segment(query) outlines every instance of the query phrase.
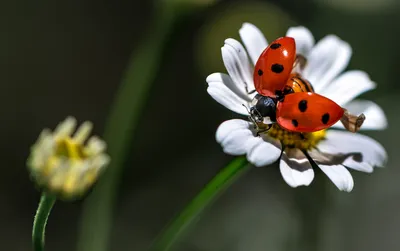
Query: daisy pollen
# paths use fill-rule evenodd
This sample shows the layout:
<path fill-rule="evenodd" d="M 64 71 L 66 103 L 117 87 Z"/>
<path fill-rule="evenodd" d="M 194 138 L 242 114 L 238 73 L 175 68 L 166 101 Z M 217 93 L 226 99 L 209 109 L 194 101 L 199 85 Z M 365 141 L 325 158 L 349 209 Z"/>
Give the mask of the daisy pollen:
<path fill-rule="evenodd" d="M 318 131 L 309 133 L 300 133 L 288 131 L 282 128 L 277 124 L 273 124 L 271 128 L 266 132 L 269 136 L 278 140 L 286 147 L 291 148 L 297 148 L 301 150 L 310 150 L 316 147 L 319 142 L 324 138 L 326 134 L 325 130 Z"/>
<path fill-rule="evenodd" d="M 68 200 L 81 197 L 96 181 L 103 170 L 108 164 L 110 160 L 109 156 L 104 153 L 106 146 L 105 142 L 95 136 L 88 138 L 93 127 L 91 122 L 86 121 L 75 131 L 77 121 L 72 117 L 68 117 L 56 127 L 53 133 L 48 129 L 44 129 L 40 135 L 37 141 L 31 148 L 31 153 L 28 159 L 27 164 L 33 179 L 38 186 L 48 192 L 54 194 L 62 199 Z"/>
<path fill-rule="evenodd" d="M 232 38 L 226 39 L 221 51 L 224 64 L 228 73 L 213 73 L 206 78 L 208 85 L 207 92 L 219 103 L 232 111 L 247 117 L 250 120 L 232 119 L 224 122 L 217 128 L 216 139 L 221 145 L 225 153 L 233 155 L 246 155 L 248 161 L 256 166 L 265 166 L 273 163 L 278 160 L 281 173 L 286 183 L 292 187 L 309 186 L 314 178 L 314 171 L 312 166 L 318 166 L 336 186 L 340 190 L 350 192 L 355 184 L 349 169 L 371 173 L 375 167 L 384 167 L 387 161 L 387 153 L 381 144 L 371 138 L 354 132 L 360 130 L 381 130 L 387 128 L 387 119 L 382 109 L 372 101 L 356 99 L 360 94 L 374 89 L 376 85 L 365 72 L 358 70 L 352 70 L 343 72 L 347 66 L 351 57 L 352 50 L 349 44 L 334 35 L 327 35 L 316 43 L 314 37 L 306 27 L 292 27 L 287 31 L 286 36 L 294 38 L 298 62 L 293 69 L 295 74 L 299 74 L 303 79 L 309 83 L 314 92 L 331 100 L 344 109 L 343 117 L 331 127 L 337 130 L 326 129 L 314 132 L 299 133 L 285 130 L 277 124 L 268 125 L 263 128 L 264 124 L 270 124 L 265 118 L 253 113 L 249 115 L 257 97 L 253 76 L 256 64 L 261 54 L 268 45 L 267 39 L 257 27 L 249 23 L 244 23 L 238 32 L 244 45 Z M 265 113 L 274 113 L 275 106 L 266 107 Z M 298 121 L 293 121 L 295 128 Z"/>

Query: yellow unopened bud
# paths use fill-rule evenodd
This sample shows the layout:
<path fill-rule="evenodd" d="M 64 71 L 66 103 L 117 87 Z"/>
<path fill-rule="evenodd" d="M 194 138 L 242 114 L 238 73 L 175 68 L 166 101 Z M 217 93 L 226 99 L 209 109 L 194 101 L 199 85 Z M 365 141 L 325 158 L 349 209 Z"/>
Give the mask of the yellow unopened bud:
<path fill-rule="evenodd" d="M 91 188 L 96 181 L 103 170 L 108 164 L 110 160 L 109 156 L 105 153 L 106 147 L 106 143 L 96 136 L 89 137 L 93 126 L 92 123 L 86 121 L 75 131 L 77 123 L 75 118 L 69 117 L 59 124 L 53 132 L 48 129 L 43 130 L 36 143 L 32 146 L 30 155 L 27 164 L 34 182 L 42 189 L 57 196 L 61 199 L 67 200 L 71 200 L 79 198 L 84 195 L 87 190 Z"/>

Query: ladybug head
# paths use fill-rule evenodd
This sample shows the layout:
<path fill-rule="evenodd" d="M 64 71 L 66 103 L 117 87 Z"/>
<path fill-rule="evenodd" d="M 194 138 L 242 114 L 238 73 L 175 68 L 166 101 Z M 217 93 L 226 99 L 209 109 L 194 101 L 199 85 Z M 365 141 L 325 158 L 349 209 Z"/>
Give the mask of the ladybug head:
<path fill-rule="evenodd" d="M 270 124 L 276 122 L 276 99 L 267 96 L 263 96 L 259 94 L 257 94 L 254 98 L 252 102 L 252 106 L 250 109 L 250 115 L 253 119 L 255 122 L 260 123 Z"/>

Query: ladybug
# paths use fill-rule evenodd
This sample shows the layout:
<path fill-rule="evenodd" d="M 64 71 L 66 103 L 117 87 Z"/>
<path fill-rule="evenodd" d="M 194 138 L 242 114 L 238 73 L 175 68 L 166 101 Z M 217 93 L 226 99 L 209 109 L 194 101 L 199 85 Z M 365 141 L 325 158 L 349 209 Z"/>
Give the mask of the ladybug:
<path fill-rule="evenodd" d="M 314 92 L 312 85 L 306 80 L 301 77 L 299 73 L 294 73 L 294 68 L 300 64 L 300 68 L 303 67 L 305 62 L 303 57 L 296 56 L 296 47 L 295 40 L 290 37 L 281 37 L 272 42 L 261 54 L 255 66 L 253 77 L 255 88 L 258 93 L 253 100 L 249 113 L 249 117 L 260 131 L 266 131 L 270 128 L 271 124 L 276 122 L 281 127 L 289 131 L 304 133 L 317 131 L 328 128 L 340 120 L 348 131 L 354 132 L 358 131 L 365 119 L 364 114 L 357 116 L 351 114 L 345 109 L 341 107 L 333 101 L 325 97 Z"/>

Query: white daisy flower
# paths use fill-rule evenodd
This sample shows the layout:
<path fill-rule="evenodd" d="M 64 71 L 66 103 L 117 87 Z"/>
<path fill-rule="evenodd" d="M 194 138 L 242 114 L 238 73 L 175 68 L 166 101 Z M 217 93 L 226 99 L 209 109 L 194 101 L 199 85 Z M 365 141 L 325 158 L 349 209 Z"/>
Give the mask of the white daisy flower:
<path fill-rule="evenodd" d="M 353 189 L 354 181 L 347 168 L 365 172 L 372 172 L 374 167 L 383 167 L 388 159 L 385 149 L 376 141 L 366 136 L 345 131 L 331 130 L 326 130 L 310 133 L 304 133 L 302 137 L 297 133 L 285 131 L 276 124 L 267 132 L 257 136 L 253 124 L 246 120 L 234 119 L 223 122 L 219 127 L 216 133 L 216 139 L 222 146 L 225 153 L 233 155 L 246 155 L 249 162 L 257 166 L 263 166 L 268 165 L 280 159 L 280 170 L 284 180 L 292 187 L 307 186 L 312 182 L 314 175 L 311 162 L 315 162 L 320 168 L 340 190 L 349 192 Z M 352 51 L 348 43 L 333 35 L 328 35 L 315 44 L 314 38 L 309 30 L 304 27 L 293 27 L 288 30 L 286 36 L 295 38 L 297 54 L 303 56 L 306 61 L 304 68 L 298 70 L 304 78 L 311 82 L 314 88 L 315 92 L 327 97 L 354 114 L 364 113 L 366 117 L 361 129 L 368 130 L 381 130 L 387 127 L 387 121 L 384 113 L 378 105 L 370 101 L 354 99 L 362 93 L 374 89 L 376 85 L 364 71 L 355 70 L 341 72 L 347 67 Z M 259 29 L 251 24 L 245 22 L 239 32 L 245 47 L 239 42 L 230 38 L 225 40 L 225 44 L 221 49 L 224 63 L 228 73 L 213 73 L 207 77 L 208 87 L 207 91 L 215 100 L 227 108 L 239 114 L 247 116 L 251 101 L 256 94 L 253 81 L 254 66 L 260 54 L 268 45 L 267 41 Z M 340 129 L 344 129 L 343 125 L 339 122 L 332 127 Z"/>
<path fill-rule="evenodd" d="M 33 179 L 38 186 L 48 192 L 57 195 L 62 199 L 74 199 L 83 195 L 96 181 L 103 170 L 108 164 L 110 160 L 109 156 L 104 153 L 106 146 L 105 142 L 95 136 L 88 138 L 92 129 L 92 123 L 86 121 L 74 133 L 77 123 L 74 118 L 70 117 L 58 125 L 56 129 L 52 132 L 48 129 L 43 130 L 36 143 L 32 146 L 30 155 L 27 164 Z"/>

